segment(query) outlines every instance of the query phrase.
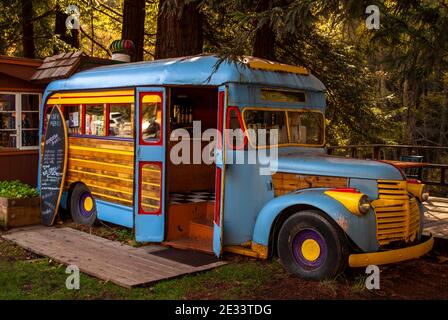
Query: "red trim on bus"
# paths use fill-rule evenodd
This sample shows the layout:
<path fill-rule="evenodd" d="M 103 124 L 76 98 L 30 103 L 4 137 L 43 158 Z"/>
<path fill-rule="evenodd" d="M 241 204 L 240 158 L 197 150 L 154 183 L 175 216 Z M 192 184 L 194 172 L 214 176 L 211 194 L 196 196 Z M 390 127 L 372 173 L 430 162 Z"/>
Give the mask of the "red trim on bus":
<path fill-rule="evenodd" d="M 85 104 L 81 104 L 81 122 L 82 120 L 81 127 L 81 134 L 85 135 L 85 129 L 86 113 L 86 106 Z"/>
<path fill-rule="evenodd" d="M 220 215 L 221 195 L 221 183 L 222 169 L 218 167 L 216 167 L 215 178 L 215 196 L 214 217 L 214 221 L 219 227 L 220 225 Z"/>
<path fill-rule="evenodd" d="M 333 189 L 328 190 L 330 191 L 340 192 L 351 193 L 359 193 L 361 192 L 354 188 L 337 188 Z"/>
<path fill-rule="evenodd" d="M 105 136 L 107 137 L 109 136 L 110 118 L 110 104 L 106 104 L 105 107 Z"/>
<path fill-rule="evenodd" d="M 162 214 L 162 203 L 163 205 L 162 198 L 163 182 L 162 178 L 163 172 L 163 164 L 162 162 L 144 161 L 140 161 L 139 164 L 139 172 L 138 198 L 138 202 L 139 214 L 160 215 Z M 142 170 L 143 166 L 148 164 L 157 165 L 160 169 L 160 183 L 159 204 L 159 208 L 157 211 L 149 212 L 145 211 L 142 207 L 141 205 L 142 201 L 141 202 L 142 196 L 142 175 L 143 177 Z"/>
<path fill-rule="evenodd" d="M 244 137 L 243 143 L 234 147 L 230 140 L 229 133 L 227 130 L 225 131 L 226 133 L 226 137 L 227 145 L 230 149 L 235 150 L 240 150 L 244 149 L 247 145 L 248 141 L 247 136 L 244 130 L 244 127 L 242 117 L 238 107 L 233 106 L 227 108 L 226 127 L 227 128 L 225 129 L 230 129 L 230 117 L 232 110 L 236 113 L 239 124 L 240 129 L 243 131 Z"/>
<path fill-rule="evenodd" d="M 164 116 L 164 110 L 163 92 L 140 92 L 139 99 L 139 129 L 136 131 L 139 132 L 139 141 L 140 145 L 163 145 L 163 138 L 164 130 L 163 132 Z M 142 138 L 142 100 L 145 95 L 157 95 L 160 97 L 161 105 L 160 109 L 161 113 L 160 134 L 159 140 L 157 141 L 152 142 L 144 141 Z"/>
<path fill-rule="evenodd" d="M 220 133 L 218 138 L 217 147 L 218 149 L 222 149 L 223 128 L 223 115 L 224 111 L 225 95 L 225 91 L 219 91 L 218 96 L 218 119 L 217 128 L 219 132 Z"/>

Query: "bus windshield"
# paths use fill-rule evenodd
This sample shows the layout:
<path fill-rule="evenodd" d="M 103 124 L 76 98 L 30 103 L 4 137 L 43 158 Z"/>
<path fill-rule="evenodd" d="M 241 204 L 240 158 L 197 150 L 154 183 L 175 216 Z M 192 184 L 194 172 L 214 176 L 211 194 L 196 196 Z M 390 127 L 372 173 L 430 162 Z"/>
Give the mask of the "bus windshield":
<path fill-rule="evenodd" d="M 297 145 L 320 146 L 324 145 L 324 117 L 322 113 L 314 111 L 302 110 L 293 111 L 291 110 L 253 109 L 246 109 L 243 113 L 244 122 L 247 129 L 252 129 L 257 139 L 256 144 L 253 136 L 249 135 L 249 140 L 251 144 L 260 147 L 266 146 L 270 144 L 269 130 L 274 129 L 278 129 L 278 145 Z M 259 139 L 262 128 L 266 130 L 266 139 Z"/>

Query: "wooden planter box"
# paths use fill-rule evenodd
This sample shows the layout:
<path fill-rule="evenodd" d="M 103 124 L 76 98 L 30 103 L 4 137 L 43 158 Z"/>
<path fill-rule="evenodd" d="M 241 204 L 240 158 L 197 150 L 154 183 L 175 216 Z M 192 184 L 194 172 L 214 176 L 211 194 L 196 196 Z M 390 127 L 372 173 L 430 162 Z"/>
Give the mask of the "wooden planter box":
<path fill-rule="evenodd" d="M 0 225 L 6 226 L 6 228 L 26 226 L 39 224 L 41 223 L 40 202 L 40 198 L 38 197 L 33 198 L 11 199 L 0 197 Z"/>

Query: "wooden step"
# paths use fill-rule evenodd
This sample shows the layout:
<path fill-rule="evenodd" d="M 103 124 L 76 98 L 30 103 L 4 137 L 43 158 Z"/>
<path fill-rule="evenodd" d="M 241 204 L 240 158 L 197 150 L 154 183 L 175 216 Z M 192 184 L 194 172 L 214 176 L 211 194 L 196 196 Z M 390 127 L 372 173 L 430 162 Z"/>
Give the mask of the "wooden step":
<path fill-rule="evenodd" d="M 203 240 L 212 242 L 213 240 L 213 226 L 209 221 L 203 220 L 201 221 L 191 221 L 190 223 L 189 230 L 189 234 L 191 238 L 196 239 L 201 239 Z"/>
<path fill-rule="evenodd" d="M 170 241 L 163 242 L 162 244 L 175 248 L 180 249 L 190 249 L 197 250 L 202 252 L 209 253 L 213 254 L 213 245 L 212 241 L 205 241 L 201 239 L 185 238 L 181 238 L 183 239 L 179 239 Z"/>

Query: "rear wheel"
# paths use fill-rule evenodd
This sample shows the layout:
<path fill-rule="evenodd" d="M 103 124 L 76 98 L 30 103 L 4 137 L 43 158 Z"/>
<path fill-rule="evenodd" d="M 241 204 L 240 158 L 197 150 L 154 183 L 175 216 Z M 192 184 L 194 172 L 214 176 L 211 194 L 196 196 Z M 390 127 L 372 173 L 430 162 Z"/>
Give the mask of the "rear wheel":
<path fill-rule="evenodd" d="M 294 214 L 286 220 L 280 230 L 278 238 L 278 253 L 282 264 L 287 271 L 294 274 L 307 279 L 320 280 L 333 278 L 345 270 L 348 259 L 348 249 L 347 242 L 342 230 L 333 222 L 326 218 L 322 212 L 311 210 L 298 212 Z"/>
<path fill-rule="evenodd" d="M 97 214 L 96 205 L 95 200 L 87 186 L 79 182 L 74 188 L 71 193 L 70 202 L 70 209 L 72 218 L 75 223 L 85 225 L 93 225 L 96 220 Z"/>

